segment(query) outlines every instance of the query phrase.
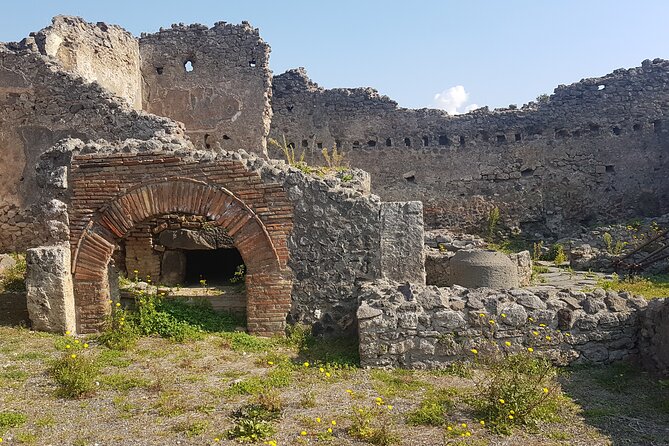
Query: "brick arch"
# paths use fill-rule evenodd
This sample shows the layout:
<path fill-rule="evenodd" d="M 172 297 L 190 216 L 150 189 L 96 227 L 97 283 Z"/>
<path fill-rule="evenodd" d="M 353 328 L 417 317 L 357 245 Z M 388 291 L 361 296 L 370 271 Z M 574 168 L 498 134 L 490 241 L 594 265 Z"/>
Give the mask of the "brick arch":
<path fill-rule="evenodd" d="M 182 213 L 204 216 L 214 224 L 223 227 L 232 238 L 246 265 L 247 320 L 249 332 L 260 334 L 282 334 L 286 317 L 290 309 L 292 283 L 289 272 L 280 258 L 266 227 L 252 209 L 230 191 L 222 187 L 186 178 L 175 178 L 151 183 L 144 183 L 127 190 L 102 206 L 88 223 L 79 240 L 74 252 L 72 270 L 74 281 L 78 329 L 82 332 L 98 331 L 110 310 L 107 268 L 115 247 L 137 224 L 157 216 L 173 213 Z"/>

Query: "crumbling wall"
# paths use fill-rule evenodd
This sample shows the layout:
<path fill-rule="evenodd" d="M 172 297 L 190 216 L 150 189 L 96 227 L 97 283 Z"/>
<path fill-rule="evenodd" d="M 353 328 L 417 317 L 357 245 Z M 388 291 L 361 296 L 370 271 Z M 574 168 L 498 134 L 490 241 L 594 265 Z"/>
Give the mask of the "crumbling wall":
<path fill-rule="evenodd" d="M 59 65 L 24 44 L 0 44 L 0 147 L 4 156 L 0 169 L 0 252 L 18 251 L 43 244 L 48 237 L 40 220 L 44 220 L 35 206 L 39 193 L 35 171 L 35 166 L 40 155 L 61 138 L 76 137 L 86 140 L 106 139 L 114 141 L 128 138 L 147 139 L 157 135 L 170 136 L 183 134 L 182 128 L 171 120 L 136 111 L 99 86 L 73 74 L 62 70 Z"/>
<path fill-rule="evenodd" d="M 43 29 L 26 39 L 23 43 L 27 46 L 34 46 L 41 54 L 52 57 L 64 69 L 81 77 L 90 82 L 94 81 L 111 93 L 123 99 L 133 108 L 139 110 L 142 106 L 140 62 L 138 41 L 131 34 L 120 27 L 99 22 L 95 24 L 89 23 L 78 17 L 64 16 L 55 16 L 52 21 L 52 25 Z"/>
<path fill-rule="evenodd" d="M 246 22 L 236 25 L 218 22 L 211 28 L 201 25 L 174 25 L 155 34 L 143 34 L 139 43 L 142 62 L 143 90 L 143 109 L 154 114 L 169 117 L 184 123 L 188 133 L 197 149 L 243 150 L 263 154 L 271 118 L 271 73 L 269 69 L 269 46 L 259 36 L 259 32 Z"/>
<path fill-rule="evenodd" d="M 108 294 L 104 261 L 121 239 L 125 240 L 126 257 L 144 240 L 149 240 L 152 217 L 175 211 L 171 208 L 185 209 L 196 208 L 203 196 L 202 187 L 224 188 L 242 200 L 263 223 L 272 241 L 281 264 L 289 267 L 294 281 L 289 286 L 290 303 L 271 287 L 282 284 L 264 283 L 264 315 L 276 322 L 283 305 L 289 305 L 288 321 L 312 324 L 317 333 L 338 334 L 355 330 L 355 312 L 357 308 L 356 282 L 380 278 L 381 203 L 377 197 L 369 194 L 367 173 L 361 171 L 341 172 L 323 177 L 308 175 L 280 161 L 266 161 L 245 151 L 227 152 L 194 151 L 189 142 L 178 139 L 145 141 L 131 140 L 115 144 L 99 142 L 85 144 L 74 139 L 62 142 L 41 157 L 39 166 L 40 184 L 44 186 L 40 193 L 46 208 L 56 199 L 66 207 L 66 220 L 69 230 L 50 240 L 52 244 L 69 240 L 76 264 L 74 271 L 79 326 L 87 330 L 96 328 Z M 237 246 L 247 267 L 247 293 L 254 273 L 258 275 L 257 259 L 267 255 L 256 234 L 244 247 Z M 132 228 L 126 233 L 117 228 L 117 219 Z M 188 213 L 213 218 L 208 210 Z M 211 199 L 206 206 L 220 206 L 220 199 Z M 174 186 L 184 181 L 193 181 L 193 187 Z M 59 220 L 48 224 L 62 225 L 64 220 L 59 213 Z M 144 258 L 152 247 L 144 243 Z M 147 259 L 147 270 L 156 267 Z M 236 217 L 232 221 L 246 222 Z"/>
<path fill-rule="evenodd" d="M 546 286 L 531 289 L 502 291 L 486 289 L 444 288 L 401 284 L 384 280 L 361 285 L 360 306 L 357 313 L 360 341 L 361 364 L 368 366 L 398 366 L 410 368 L 440 368 L 454 361 L 490 354 L 496 348 L 513 352 L 532 350 L 538 354 L 546 355 L 559 364 L 580 363 L 605 363 L 637 358 L 639 351 L 639 332 L 646 303 L 644 299 L 610 291 L 596 290 L 590 293 L 563 291 Z"/>
<path fill-rule="evenodd" d="M 608 221 L 643 215 L 658 215 L 668 212 L 668 183 L 662 180 L 669 172 L 668 158 L 664 155 L 669 145 L 669 122 L 666 118 L 668 106 L 666 86 L 669 82 L 669 61 L 647 59 L 642 66 L 556 88 L 554 94 L 540 103 L 490 112 L 485 108 L 454 117 L 438 110 L 425 109 L 415 110 L 398 108 L 395 102 L 371 89 L 323 89 L 308 79 L 304 70 L 292 70 L 275 77 L 273 83 L 273 120 L 270 135 L 276 138 L 285 135 L 298 154 L 304 150 L 309 161 L 320 161 L 321 147 L 330 148 L 335 144 L 346 153 L 352 165 L 368 170 L 372 176 L 373 191 L 386 200 L 423 200 L 426 224 L 431 227 L 450 227 L 465 230 L 480 230 L 492 207 L 499 207 L 502 219 L 507 225 L 518 225 L 527 233 L 558 234 L 568 232 L 576 224 L 588 225 L 595 221 Z"/>

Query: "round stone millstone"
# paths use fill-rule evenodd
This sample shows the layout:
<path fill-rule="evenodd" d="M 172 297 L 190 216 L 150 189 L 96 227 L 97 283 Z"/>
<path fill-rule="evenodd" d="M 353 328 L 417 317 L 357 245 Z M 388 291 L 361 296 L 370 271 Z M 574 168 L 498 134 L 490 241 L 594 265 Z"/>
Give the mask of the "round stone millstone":
<path fill-rule="evenodd" d="M 484 250 L 471 251 L 465 250 L 460 250 L 450 259 L 450 283 L 469 288 L 479 288 L 483 287 L 495 289 L 506 289 L 517 288 L 519 285 L 517 268 L 505 254 L 496 251 Z"/>

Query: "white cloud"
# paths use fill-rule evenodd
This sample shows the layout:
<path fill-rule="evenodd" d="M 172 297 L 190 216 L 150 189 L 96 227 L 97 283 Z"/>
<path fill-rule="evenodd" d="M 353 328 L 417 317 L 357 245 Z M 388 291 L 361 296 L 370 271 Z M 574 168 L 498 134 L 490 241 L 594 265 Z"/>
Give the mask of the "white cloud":
<path fill-rule="evenodd" d="M 444 110 L 454 115 L 468 112 L 480 107 L 476 104 L 466 105 L 469 95 L 461 84 L 456 86 L 452 87 L 445 90 L 440 93 L 435 94 L 433 101 L 436 108 Z"/>

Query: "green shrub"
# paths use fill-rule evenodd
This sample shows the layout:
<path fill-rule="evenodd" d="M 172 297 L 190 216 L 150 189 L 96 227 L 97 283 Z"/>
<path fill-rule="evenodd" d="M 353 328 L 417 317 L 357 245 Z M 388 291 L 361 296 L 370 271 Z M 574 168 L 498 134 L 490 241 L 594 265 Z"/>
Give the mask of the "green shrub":
<path fill-rule="evenodd" d="M 252 418 L 243 418 L 236 421 L 234 427 L 227 432 L 227 437 L 243 443 L 256 443 L 267 439 L 274 435 L 276 431 L 275 427 L 269 422 Z"/>
<path fill-rule="evenodd" d="M 116 307 L 108 321 L 104 332 L 98 337 L 98 341 L 110 349 L 123 351 L 128 350 L 135 345 L 139 337 L 139 331 L 133 321 L 133 315 L 127 310 Z"/>
<path fill-rule="evenodd" d="M 540 421 L 549 421 L 555 417 L 560 403 L 561 393 L 558 385 L 555 380 L 557 370 L 548 359 L 538 357 L 529 353 L 504 355 L 490 363 L 485 377 L 477 386 L 477 393 L 472 397 L 471 402 L 479 417 L 485 421 L 487 427 L 497 433 L 510 434 L 515 425 L 533 425 Z"/>
<path fill-rule="evenodd" d="M 488 214 L 487 227 L 487 232 L 488 242 L 492 242 L 494 238 L 496 228 L 500 218 L 500 211 L 498 207 L 493 207 L 495 208 L 490 209 Z"/>
<path fill-rule="evenodd" d="M 235 426 L 227 432 L 228 438 L 243 442 L 249 442 L 253 443 L 265 440 L 274 435 L 275 429 L 271 422 L 280 418 L 282 404 L 279 395 L 272 393 L 261 393 L 256 399 L 254 403 L 243 406 L 232 414 L 233 419 L 235 419 Z"/>
<path fill-rule="evenodd" d="M 567 261 L 567 257 L 564 250 L 564 246 L 561 244 L 557 243 L 552 246 L 551 252 L 552 250 L 552 255 L 553 261 L 555 265 L 558 265 L 562 264 Z"/>
<path fill-rule="evenodd" d="M 387 405 L 379 396 L 370 407 L 352 407 L 351 423 L 348 432 L 352 437 L 375 445 L 386 446 L 400 442 L 400 438 L 396 431 L 394 418 L 392 414 L 393 405 Z"/>
<path fill-rule="evenodd" d="M 538 241 L 533 244 L 532 255 L 532 260 L 534 261 L 538 261 L 542 259 L 543 251 L 543 241 Z"/>
<path fill-rule="evenodd" d="M 22 292 L 26 291 L 25 281 L 26 267 L 26 260 L 24 254 L 15 253 L 10 256 L 16 261 L 15 265 L 5 270 L 0 279 L 0 291 L 13 292 Z"/>
<path fill-rule="evenodd" d="M 52 365 L 49 371 L 52 377 L 58 385 L 57 394 L 62 397 L 69 398 L 79 398 L 93 393 L 96 387 L 95 381 L 98 374 L 97 364 L 84 354 L 67 353 L 60 359 L 55 361 Z"/>

